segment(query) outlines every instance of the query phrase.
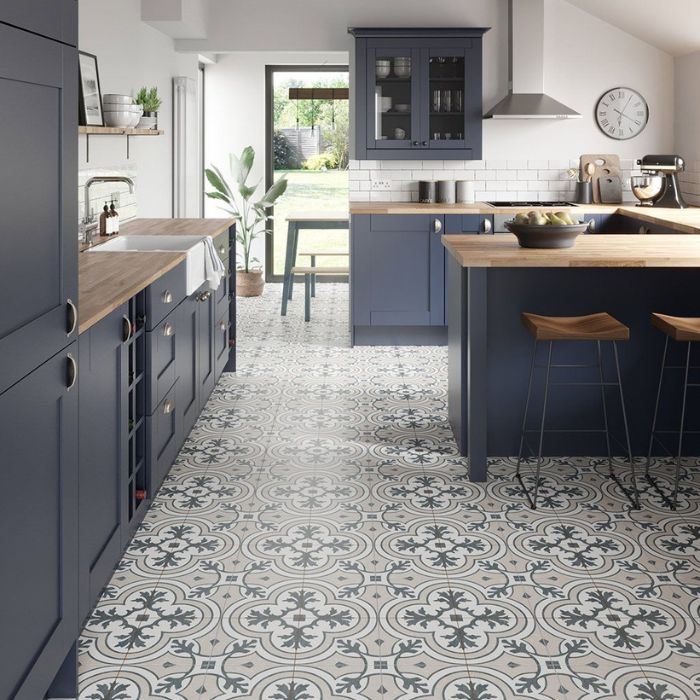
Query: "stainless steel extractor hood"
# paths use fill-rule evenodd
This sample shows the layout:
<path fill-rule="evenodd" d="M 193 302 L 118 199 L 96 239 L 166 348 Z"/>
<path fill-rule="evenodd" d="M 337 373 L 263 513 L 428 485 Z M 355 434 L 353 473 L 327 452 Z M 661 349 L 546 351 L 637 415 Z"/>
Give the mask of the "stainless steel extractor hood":
<path fill-rule="evenodd" d="M 558 119 L 581 118 L 579 113 L 544 93 L 544 0 L 508 0 L 508 95 L 485 114 L 483 118 L 504 119 Z"/>

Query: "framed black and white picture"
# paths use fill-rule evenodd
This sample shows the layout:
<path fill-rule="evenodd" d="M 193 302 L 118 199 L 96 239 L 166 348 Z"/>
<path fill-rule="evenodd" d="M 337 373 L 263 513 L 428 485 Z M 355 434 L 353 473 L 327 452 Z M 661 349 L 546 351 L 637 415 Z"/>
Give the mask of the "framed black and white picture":
<path fill-rule="evenodd" d="M 85 126 L 104 126 L 101 93 L 97 61 L 97 56 L 81 51 L 79 55 L 80 95 L 80 105 L 79 124 Z"/>

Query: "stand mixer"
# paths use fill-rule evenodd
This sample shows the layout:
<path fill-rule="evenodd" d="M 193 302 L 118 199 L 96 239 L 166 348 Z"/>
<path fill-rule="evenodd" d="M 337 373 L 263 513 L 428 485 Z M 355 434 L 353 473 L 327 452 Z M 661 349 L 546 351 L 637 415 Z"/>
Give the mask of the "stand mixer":
<path fill-rule="evenodd" d="M 687 204 L 683 200 L 678 181 L 678 173 L 684 171 L 685 163 L 682 157 L 675 155 L 647 155 L 636 161 L 644 173 L 640 176 L 631 176 L 631 183 L 632 192 L 640 201 L 639 206 L 647 206 L 677 208 L 686 208 Z"/>

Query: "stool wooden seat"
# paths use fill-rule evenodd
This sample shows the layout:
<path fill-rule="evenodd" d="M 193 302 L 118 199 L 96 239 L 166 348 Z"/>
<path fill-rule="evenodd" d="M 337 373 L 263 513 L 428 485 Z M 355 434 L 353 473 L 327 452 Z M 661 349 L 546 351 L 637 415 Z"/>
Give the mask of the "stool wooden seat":
<path fill-rule="evenodd" d="M 700 341 L 700 318 L 686 317 L 676 317 L 658 313 L 652 313 L 651 318 L 652 325 L 673 339 L 680 342 L 693 342 Z"/>
<path fill-rule="evenodd" d="M 610 341 L 629 341 L 630 333 L 629 328 L 607 313 L 599 313 L 583 316 L 563 317 L 543 316 L 530 313 L 522 313 L 522 319 L 524 324 L 537 340 Z"/>
<path fill-rule="evenodd" d="M 327 267 L 321 268 L 313 266 L 294 266 L 291 270 L 291 275 L 303 274 L 305 283 L 305 312 L 304 319 L 306 322 L 310 321 L 312 291 L 316 275 L 338 275 L 349 274 L 349 267 Z"/>

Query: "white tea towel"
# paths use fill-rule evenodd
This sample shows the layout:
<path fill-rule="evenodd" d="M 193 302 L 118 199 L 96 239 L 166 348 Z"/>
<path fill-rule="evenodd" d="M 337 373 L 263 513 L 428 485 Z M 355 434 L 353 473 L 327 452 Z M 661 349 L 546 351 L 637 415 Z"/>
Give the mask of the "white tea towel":
<path fill-rule="evenodd" d="M 205 268 L 205 279 L 209 290 L 216 290 L 219 286 L 225 274 L 226 269 L 215 249 L 212 238 L 206 235 L 203 239 L 205 247 L 205 254 L 204 258 Z"/>

